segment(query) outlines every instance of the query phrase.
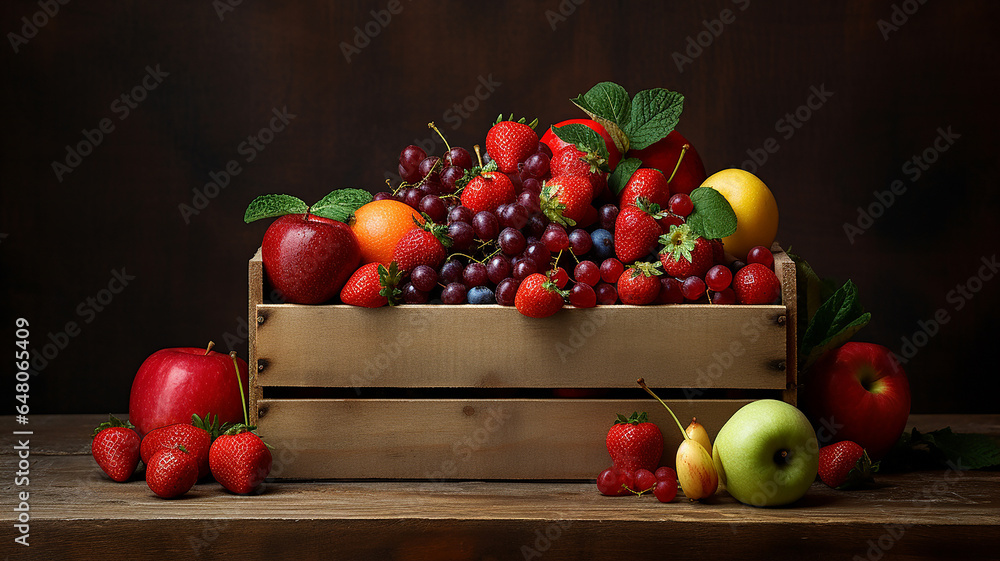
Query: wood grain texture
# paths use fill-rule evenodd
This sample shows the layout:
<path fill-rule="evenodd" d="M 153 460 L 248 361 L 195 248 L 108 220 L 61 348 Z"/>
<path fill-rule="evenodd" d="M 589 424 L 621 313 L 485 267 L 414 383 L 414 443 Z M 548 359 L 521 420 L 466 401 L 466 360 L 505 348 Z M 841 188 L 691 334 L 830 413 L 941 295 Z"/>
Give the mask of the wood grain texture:
<path fill-rule="evenodd" d="M 248 364 L 250 371 L 248 404 L 251 425 L 256 425 L 258 420 L 258 408 L 253 405 L 257 403 L 263 398 L 262 389 L 258 381 L 258 369 L 257 342 L 258 319 L 257 308 L 263 301 L 263 288 L 264 278 L 261 248 L 258 248 L 248 264 L 248 279 L 249 283 L 248 296 L 248 345 L 249 357 Z"/>
<path fill-rule="evenodd" d="M 797 315 L 798 305 L 796 265 L 776 241 L 771 247 L 774 257 L 774 269 L 781 283 L 782 291 L 782 303 L 786 308 L 785 318 L 787 358 L 786 365 L 786 388 L 783 393 L 783 400 L 794 405 L 798 403 L 798 339 L 797 334 L 798 326 Z"/>
<path fill-rule="evenodd" d="M 650 420 L 659 426 L 665 440 L 661 465 L 672 465 L 681 437 L 675 423 L 661 406 L 652 400 L 576 399 L 486 400 L 441 399 L 318 399 L 264 400 L 260 404 L 259 433 L 278 453 L 289 459 L 275 476 L 296 479 L 342 478 L 475 479 L 591 479 L 612 464 L 603 442 L 617 413 L 648 412 Z M 683 423 L 696 416 L 713 438 L 726 420 L 749 400 L 696 400 L 667 401 Z"/>
<path fill-rule="evenodd" d="M 591 483 L 447 482 L 267 482 L 262 495 L 247 497 L 228 494 L 215 482 L 200 483 L 182 499 L 167 501 L 156 498 L 138 475 L 126 483 L 113 483 L 102 474 L 80 442 L 90 443 L 85 428 L 94 426 L 106 416 L 33 416 L 37 436 L 48 443 L 32 452 L 31 547 L 12 551 L 14 559 L 175 558 L 230 559 L 234 558 L 415 559 L 523 559 L 533 548 L 547 559 L 609 559 L 632 555 L 647 558 L 668 551 L 680 558 L 716 559 L 749 558 L 866 559 L 871 544 L 883 544 L 883 559 L 991 559 L 1000 548 L 1000 472 L 921 472 L 878 476 L 878 488 L 842 493 L 815 483 L 802 501 L 789 508 L 758 509 L 738 504 L 722 491 L 704 503 L 689 503 L 680 498 L 666 506 L 649 497 L 602 497 Z M 1000 415 L 960 416 L 912 416 L 909 423 L 926 431 L 951 425 L 955 431 L 978 431 L 1000 436 Z M 0 469 L 11 474 L 15 462 L 8 435 L 2 435 Z M 13 512 L 4 508 L 0 520 L 12 524 Z M 621 539 L 621 534 L 640 535 L 642 539 Z"/>

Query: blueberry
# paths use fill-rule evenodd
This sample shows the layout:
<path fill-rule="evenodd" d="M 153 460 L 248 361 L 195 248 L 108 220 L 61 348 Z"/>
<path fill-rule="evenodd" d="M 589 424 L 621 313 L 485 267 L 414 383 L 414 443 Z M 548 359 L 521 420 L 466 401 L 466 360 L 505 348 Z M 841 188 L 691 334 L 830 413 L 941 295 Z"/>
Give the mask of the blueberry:
<path fill-rule="evenodd" d="M 496 302 L 494 292 L 486 286 L 477 286 L 470 289 L 467 295 L 467 301 L 471 304 L 495 304 Z"/>
<path fill-rule="evenodd" d="M 591 233 L 591 237 L 593 244 L 593 251 L 597 258 L 596 262 L 599 263 L 605 259 L 615 256 L 613 236 L 608 230 L 602 229 L 596 229 Z"/>

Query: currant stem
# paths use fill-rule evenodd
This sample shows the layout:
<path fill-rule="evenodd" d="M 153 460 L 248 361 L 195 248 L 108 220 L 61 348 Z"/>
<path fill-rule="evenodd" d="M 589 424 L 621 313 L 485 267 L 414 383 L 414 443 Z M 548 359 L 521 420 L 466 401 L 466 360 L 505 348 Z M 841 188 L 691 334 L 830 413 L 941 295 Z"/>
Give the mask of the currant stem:
<path fill-rule="evenodd" d="M 213 349 L 215 345 L 214 341 L 209 341 L 204 356 L 208 356 L 212 349 Z"/>
<path fill-rule="evenodd" d="M 668 411 L 680 430 L 685 440 L 689 440 L 690 438 L 674 413 L 652 390 L 648 388 L 643 378 L 639 378 L 637 382 L 644 390 L 660 402 Z"/>
<path fill-rule="evenodd" d="M 442 140 L 445 144 L 448 151 L 452 150 L 451 149 L 450 145 L 443 134 L 441 132 L 436 126 L 434 122 L 429 122 L 428 127 L 436 132 L 440 136 Z"/>
<path fill-rule="evenodd" d="M 244 421 L 245 425 L 249 426 L 247 403 L 239 370 L 236 351 L 232 351 L 229 353 L 235 367 L 238 385 L 240 392 L 244 415 Z"/>
<path fill-rule="evenodd" d="M 670 183 L 674 177 L 674 176 L 678 170 L 681 163 L 687 151 L 690 147 L 689 143 L 682 146 L 681 152 L 678 159 L 674 169 L 671 174 L 667 181 Z"/>

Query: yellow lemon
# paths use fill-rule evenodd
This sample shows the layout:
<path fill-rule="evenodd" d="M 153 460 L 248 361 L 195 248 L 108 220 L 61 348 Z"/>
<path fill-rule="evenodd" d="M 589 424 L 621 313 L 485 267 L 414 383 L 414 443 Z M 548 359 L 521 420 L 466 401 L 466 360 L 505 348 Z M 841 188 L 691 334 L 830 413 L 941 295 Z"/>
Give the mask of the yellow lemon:
<path fill-rule="evenodd" d="M 755 246 L 763 246 L 769 249 L 774 241 L 778 226 L 778 209 L 774 196 L 765 184 L 756 176 L 742 169 L 727 169 L 718 172 L 707 178 L 701 186 L 714 188 L 730 203 L 737 217 L 737 229 L 734 234 L 723 239 L 725 251 L 740 259 L 745 259 L 749 250 Z"/>

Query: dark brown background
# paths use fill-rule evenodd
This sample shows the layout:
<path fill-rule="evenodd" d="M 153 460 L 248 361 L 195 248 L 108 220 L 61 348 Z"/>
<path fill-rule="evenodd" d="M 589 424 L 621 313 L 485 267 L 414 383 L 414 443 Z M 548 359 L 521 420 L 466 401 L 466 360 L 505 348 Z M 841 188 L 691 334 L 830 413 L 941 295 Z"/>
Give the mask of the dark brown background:
<path fill-rule="evenodd" d="M 246 315 L 246 263 L 268 225 L 241 221 L 247 203 L 259 193 L 290 192 L 310 202 L 339 186 L 379 189 L 403 145 L 428 137 L 426 122 L 435 119 L 460 146 L 481 142 L 490 123 L 500 111 L 539 117 L 544 125 L 578 114 L 566 100 L 601 80 L 614 80 L 631 92 L 664 85 L 688 96 L 679 128 L 697 147 L 710 171 L 739 165 L 770 136 L 781 146 L 757 172 L 780 201 L 780 242 L 809 258 L 821 274 L 856 280 L 874 320 L 858 337 L 900 350 L 902 340 L 943 307 L 951 318 L 908 365 L 916 412 L 996 412 L 995 400 L 983 387 L 995 387 L 998 292 L 992 280 L 961 310 L 955 311 L 947 293 L 977 273 L 980 258 L 996 252 L 997 171 L 997 3 L 928 1 L 886 40 L 876 24 L 893 16 L 893 2 L 605 2 L 561 3 L 567 16 L 553 28 L 545 12 L 559 13 L 560 3 L 403 2 L 400 12 L 348 64 L 340 48 L 388 2 L 242 2 L 220 20 L 210 0 L 182 3 L 70 2 L 16 53 L 4 44 L 2 102 L 5 112 L 0 213 L 4 332 L 11 342 L 13 317 L 29 318 L 35 350 L 72 320 L 82 329 L 37 375 L 32 386 L 33 412 L 98 412 L 126 410 L 131 379 L 144 357 L 161 347 L 203 345 L 209 338 L 246 354 L 245 343 L 231 343 Z M 177 209 L 233 158 L 244 138 L 267 124 L 272 108 L 285 106 L 297 117 L 188 225 Z M 852 245 L 842 228 L 895 179 L 905 180 L 909 189 Z M 51 164 L 108 116 L 116 129 L 60 183 Z M 910 182 L 900 166 L 932 144 L 941 126 L 962 135 L 917 182 Z M 787 141 L 774 130 L 777 120 L 806 102 L 811 87 L 824 86 L 835 94 Z M 170 74 L 124 121 L 109 109 L 113 100 L 140 83 L 149 64 Z M 727 7 L 737 16 L 681 73 L 672 58 Z M 136 279 L 88 324 L 77 306 L 99 292 L 121 266 Z M 474 93 L 480 75 L 502 84 L 454 131 L 445 111 Z M 10 1 L 0 7 L 3 32 L 17 31 L 39 8 L 36 2 Z"/>

